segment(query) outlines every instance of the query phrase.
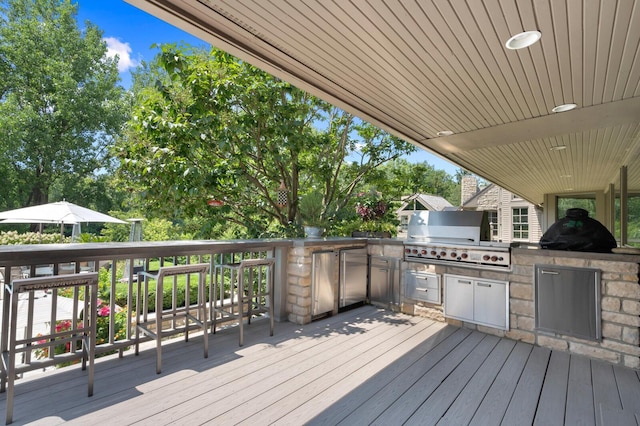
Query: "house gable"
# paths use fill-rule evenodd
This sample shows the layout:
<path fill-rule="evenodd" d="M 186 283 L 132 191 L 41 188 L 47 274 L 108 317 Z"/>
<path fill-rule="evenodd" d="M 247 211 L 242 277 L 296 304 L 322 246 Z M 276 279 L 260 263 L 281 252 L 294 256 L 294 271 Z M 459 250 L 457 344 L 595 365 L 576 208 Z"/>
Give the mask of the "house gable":
<path fill-rule="evenodd" d="M 531 203 L 516 196 L 509 191 L 494 184 L 489 184 L 474 194 L 461 206 L 463 210 L 477 210 L 495 212 L 495 219 L 497 223 L 491 225 L 498 228 L 494 234 L 492 239 L 504 242 L 518 241 L 532 243 L 537 243 L 542 235 L 541 224 L 541 210 Z M 526 219 L 527 221 L 525 229 L 526 238 L 521 237 L 522 233 L 522 227 L 520 223 L 517 224 L 520 238 L 514 239 L 514 212 L 519 212 L 518 219 L 522 221 L 522 215 L 523 211 L 520 209 L 526 209 Z"/>

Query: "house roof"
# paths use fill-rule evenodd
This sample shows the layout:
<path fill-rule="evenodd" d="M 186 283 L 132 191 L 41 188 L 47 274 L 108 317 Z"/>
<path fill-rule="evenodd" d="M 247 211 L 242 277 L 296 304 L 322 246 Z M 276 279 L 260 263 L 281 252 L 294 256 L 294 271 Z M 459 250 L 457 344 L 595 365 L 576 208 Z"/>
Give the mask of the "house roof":
<path fill-rule="evenodd" d="M 628 167 L 628 191 L 640 191 L 640 46 L 640 0 L 544 1 L 491 1 L 390 0 L 383 2 L 246 0 L 230 2 L 211 0 L 126 0 L 131 3 L 283 79 L 536 204 L 542 204 L 545 194 L 606 191 L 613 182 L 618 188 L 622 165 Z M 523 30 L 539 30 L 542 34 L 540 41 L 525 49 L 511 50 L 504 47 L 507 39 Z M 578 108 L 564 113 L 552 113 L 554 106 L 574 102 Z"/>
<path fill-rule="evenodd" d="M 403 199 L 403 203 L 397 212 L 401 212 L 414 200 L 420 202 L 423 206 L 429 210 L 434 211 L 441 211 L 454 206 L 448 201 L 440 196 L 433 195 L 427 194 L 419 194 L 417 193 Z"/>

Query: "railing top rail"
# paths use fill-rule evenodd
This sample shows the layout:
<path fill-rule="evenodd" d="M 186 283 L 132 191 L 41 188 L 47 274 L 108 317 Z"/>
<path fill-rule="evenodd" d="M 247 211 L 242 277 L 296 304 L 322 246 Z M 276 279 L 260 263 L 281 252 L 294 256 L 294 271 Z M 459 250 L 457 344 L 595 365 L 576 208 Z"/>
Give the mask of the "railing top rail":
<path fill-rule="evenodd" d="M 281 239 L 257 239 L 253 240 L 189 240 L 145 242 L 103 243 L 20 245 L 0 246 L 0 266 L 17 266 L 27 264 L 44 264 L 111 259 L 119 259 L 161 257 L 236 252 L 267 251 L 279 247 L 285 247 L 293 245 L 293 240 Z"/>

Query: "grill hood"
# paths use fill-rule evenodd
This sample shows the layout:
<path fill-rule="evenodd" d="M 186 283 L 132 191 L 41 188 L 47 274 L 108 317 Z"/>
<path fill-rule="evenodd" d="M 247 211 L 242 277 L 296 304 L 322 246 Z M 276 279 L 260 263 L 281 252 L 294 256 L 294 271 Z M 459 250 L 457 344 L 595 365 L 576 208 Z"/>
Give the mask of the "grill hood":
<path fill-rule="evenodd" d="M 482 211 L 416 211 L 411 217 L 408 226 L 408 241 L 438 242 L 452 244 L 480 245 L 481 241 L 490 241 L 490 231 L 489 224 L 486 212 Z"/>

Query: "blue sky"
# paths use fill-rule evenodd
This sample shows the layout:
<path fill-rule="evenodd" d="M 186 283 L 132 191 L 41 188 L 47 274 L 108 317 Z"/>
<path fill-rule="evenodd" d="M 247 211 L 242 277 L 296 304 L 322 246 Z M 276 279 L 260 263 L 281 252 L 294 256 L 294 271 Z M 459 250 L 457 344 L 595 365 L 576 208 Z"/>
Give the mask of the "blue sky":
<path fill-rule="evenodd" d="M 121 0 L 76 0 L 79 7 L 78 19 L 81 26 L 86 19 L 90 21 L 101 29 L 110 53 L 119 55 L 120 76 L 124 87 L 129 87 L 131 83 L 131 72 L 142 60 L 149 61 L 157 54 L 158 50 L 150 48 L 153 44 L 176 43 L 183 41 L 196 46 L 200 45 L 207 46 L 205 42 L 163 21 L 158 19 L 135 7 Z M 453 175 L 458 168 L 450 163 L 430 154 L 422 149 L 405 159 L 412 162 L 427 162 L 437 168 Z"/>

